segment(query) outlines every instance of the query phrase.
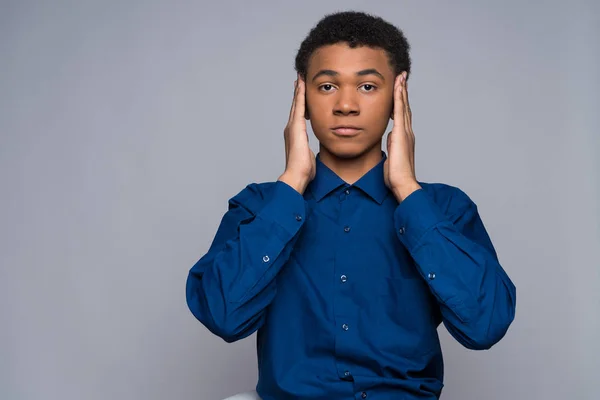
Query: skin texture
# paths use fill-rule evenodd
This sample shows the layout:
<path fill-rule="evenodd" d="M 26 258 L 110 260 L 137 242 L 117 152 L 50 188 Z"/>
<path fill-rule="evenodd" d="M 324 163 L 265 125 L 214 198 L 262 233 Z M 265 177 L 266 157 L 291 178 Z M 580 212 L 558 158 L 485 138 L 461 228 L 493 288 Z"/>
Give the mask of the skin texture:
<path fill-rule="evenodd" d="M 407 96 L 406 73 L 395 76 L 384 50 L 366 47 L 350 48 L 345 42 L 319 48 L 311 57 L 306 77 L 299 76 L 294 85 L 295 89 L 289 121 L 284 131 L 286 155 L 286 169 L 279 179 L 302 193 L 315 174 L 314 154 L 309 147 L 305 121 L 309 119 L 316 137 L 320 143 L 320 160 L 350 185 L 381 161 L 381 142 L 390 118 L 394 119 L 394 127 L 387 137 L 387 158 L 384 168 L 384 176 L 386 184 L 400 202 L 414 191 L 420 188 L 415 177 L 414 160 L 414 135 L 412 129 L 412 118 Z M 331 128 L 341 125 L 352 125 L 361 129 L 351 136 L 338 136 Z"/>

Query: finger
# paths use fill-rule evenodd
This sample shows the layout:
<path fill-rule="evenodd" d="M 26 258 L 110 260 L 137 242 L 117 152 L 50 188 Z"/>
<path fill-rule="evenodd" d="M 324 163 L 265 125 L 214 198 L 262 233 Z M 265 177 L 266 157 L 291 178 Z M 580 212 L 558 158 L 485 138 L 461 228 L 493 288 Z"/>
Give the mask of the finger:
<path fill-rule="evenodd" d="M 410 108 L 410 104 L 408 99 L 408 95 L 407 80 L 406 81 L 407 73 L 403 72 L 404 79 L 403 80 L 403 87 L 402 94 L 403 100 L 405 107 L 405 126 L 408 143 L 410 147 L 411 151 L 409 151 L 409 160 L 413 170 L 415 169 L 414 164 L 415 137 L 412 128 L 412 113 Z"/>
<path fill-rule="evenodd" d="M 408 98 L 408 90 L 406 77 L 407 75 L 405 71 L 403 74 L 404 77 L 403 82 L 403 87 L 402 94 L 405 111 L 407 127 L 407 131 L 411 131 L 412 123 L 412 115 Z"/>
<path fill-rule="evenodd" d="M 401 96 L 402 110 L 402 122 L 404 129 L 404 135 L 410 135 L 411 126 L 410 125 L 410 121 L 408 113 L 407 102 L 407 95 L 406 85 L 405 74 L 404 71 L 401 75 L 401 84 L 400 82 L 401 89 L 400 98 Z"/>
<path fill-rule="evenodd" d="M 294 113 L 295 106 L 296 102 L 298 87 L 298 80 L 294 81 L 294 91 L 292 103 L 289 116 L 289 122 L 292 120 Z"/>
<path fill-rule="evenodd" d="M 297 80 L 293 83 L 294 92 L 287 125 L 284 130 L 284 143 L 285 151 L 286 169 L 289 155 L 289 135 L 290 127 L 295 110 L 296 97 L 297 91 Z"/>
<path fill-rule="evenodd" d="M 403 122 L 405 130 L 405 134 L 410 134 L 410 123 L 408 107 L 407 100 L 407 92 L 406 81 L 405 76 L 403 71 L 401 82 L 401 94 L 403 107 L 402 114 Z"/>
<path fill-rule="evenodd" d="M 394 116 L 395 118 L 399 116 L 400 114 L 400 110 L 399 106 L 401 105 L 401 101 L 399 97 L 400 91 L 400 87 L 401 83 L 400 80 L 400 76 L 397 76 L 396 80 L 395 81 L 393 97 L 394 95 Z"/>
<path fill-rule="evenodd" d="M 298 80 L 297 91 L 295 99 L 295 107 L 294 114 L 293 118 L 295 123 L 304 119 L 305 111 L 305 83 L 299 75 Z"/>
<path fill-rule="evenodd" d="M 402 95 L 402 84 L 401 77 L 399 75 L 396 89 L 394 95 L 395 95 L 394 100 L 394 108 L 395 122 L 402 125 L 404 117 L 404 103 Z"/>

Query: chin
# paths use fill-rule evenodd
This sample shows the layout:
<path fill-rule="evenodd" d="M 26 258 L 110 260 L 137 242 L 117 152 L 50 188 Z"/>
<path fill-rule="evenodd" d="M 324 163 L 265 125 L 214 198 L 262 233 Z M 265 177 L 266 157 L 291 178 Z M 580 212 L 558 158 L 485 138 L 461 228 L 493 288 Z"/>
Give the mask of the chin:
<path fill-rule="evenodd" d="M 353 143 L 341 144 L 337 143 L 329 146 L 322 143 L 322 150 L 327 152 L 339 159 L 353 159 L 361 157 L 367 153 L 372 150 L 372 146 L 366 146 L 363 144 L 357 143 Z"/>

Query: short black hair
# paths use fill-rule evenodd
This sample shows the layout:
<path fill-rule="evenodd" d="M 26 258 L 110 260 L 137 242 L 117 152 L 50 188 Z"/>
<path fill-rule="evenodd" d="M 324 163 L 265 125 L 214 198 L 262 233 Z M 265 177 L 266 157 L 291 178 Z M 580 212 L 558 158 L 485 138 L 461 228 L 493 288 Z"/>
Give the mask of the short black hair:
<path fill-rule="evenodd" d="M 315 51 L 323 46 L 345 42 L 352 48 L 363 46 L 384 49 L 388 55 L 390 65 L 394 71 L 396 76 L 405 71 L 410 75 L 411 62 L 409 53 L 410 46 L 404 34 L 401 30 L 380 17 L 357 11 L 344 11 L 326 15 L 312 29 L 301 44 L 295 59 L 295 69 L 305 80 L 310 58 Z"/>

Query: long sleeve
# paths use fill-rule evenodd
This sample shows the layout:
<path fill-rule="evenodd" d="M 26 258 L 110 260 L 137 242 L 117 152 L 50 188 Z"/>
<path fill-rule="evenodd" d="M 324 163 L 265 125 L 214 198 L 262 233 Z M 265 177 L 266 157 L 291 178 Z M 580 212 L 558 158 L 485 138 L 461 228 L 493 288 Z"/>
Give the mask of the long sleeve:
<path fill-rule="evenodd" d="M 232 342 L 248 336 L 261 327 L 264 322 L 264 311 L 274 298 L 276 291 L 276 276 L 288 260 L 294 241 L 305 220 L 306 206 L 304 198 L 287 184 L 277 181 L 268 191 L 255 184 L 248 186 L 229 201 L 229 207 L 222 219 L 213 241 L 208 251 L 191 269 L 187 278 L 186 293 L 187 304 L 193 315 L 212 332 L 228 342 Z"/>
<path fill-rule="evenodd" d="M 499 262 L 496 252 L 480 217 L 476 206 L 465 193 L 457 189 L 447 211 L 443 211 L 425 190 L 419 189 L 411 194 L 399 204 L 394 214 L 394 221 L 398 238 L 410 253 L 420 274 L 428 283 L 431 291 L 439 304 L 443 321 L 451 335 L 463 345 L 471 349 L 488 349 L 503 338 L 514 318 L 516 303 L 516 289 Z"/>

